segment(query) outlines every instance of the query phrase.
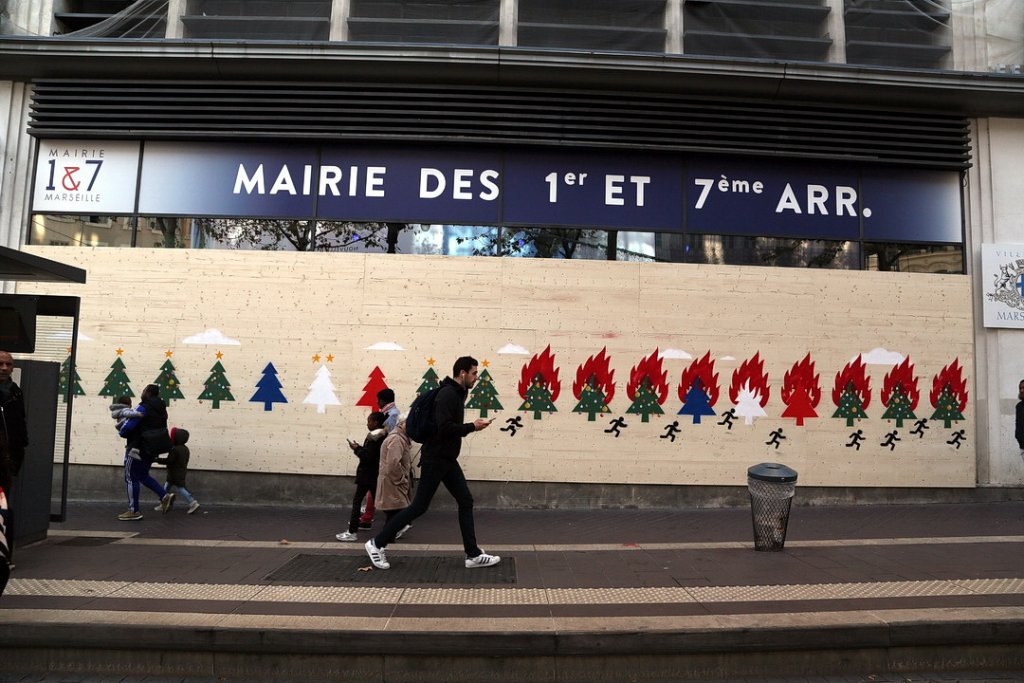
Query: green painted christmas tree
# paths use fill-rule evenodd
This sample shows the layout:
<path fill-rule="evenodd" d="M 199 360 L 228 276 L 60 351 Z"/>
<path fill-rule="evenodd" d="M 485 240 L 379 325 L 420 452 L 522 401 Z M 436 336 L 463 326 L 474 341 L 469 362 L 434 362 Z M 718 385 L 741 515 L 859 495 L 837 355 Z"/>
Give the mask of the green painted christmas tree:
<path fill-rule="evenodd" d="M 112 370 L 107 376 L 104 381 L 104 385 L 98 395 L 101 396 L 106 396 L 116 400 L 122 396 L 134 397 L 135 395 L 129 386 L 130 380 L 126 372 L 126 367 L 119 355 L 111 366 Z"/>
<path fill-rule="evenodd" d="M 417 396 L 438 387 L 439 385 L 439 378 L 432 366 L 422 375 L 423 381 L 417 389 Z"/>
<path fill-rule="evenodd" d="M 591 376 L 581 389 L 579 401 L 572 411 L 575 412 L 588 414 L 588 421 L 596 421 L 596 414 L 606 414 L 611 412 L 606 402 L 606 398 L 597 381 L 595 376 Z"/>
<path fill-rule="evenodd" d="M 219 405 L 220 401 L 236 401 L 229 389 L 231 383 L 226 379 L 225 370 L 219 359 L 211 369 L 211 373 L 204 383 L 204 390 L 198 397 L 199 400 L 208 400 L 212 401 L 212 409 L 219 409 Z"/>
<path fill-rule="evenodd" d="M 939 396 L 936 401 L 936 409 L 930 419 L 937 420 L 943 420 L 945 428 L 951 428 L 953 421 L 960 421 L 965 418 L 959 408 L 960 400 L 954 396 L 948 384 L 943 387 Z"/>
<path fill-rule="evenodd" d="M 519 410 L 528 412 L 532 411 L 534 419 L 542 419 L 542 412 L 557 412 L 557 409 L 551 399 L 551 394 L 544 379 L 543 375 L 538 373 L 534 378 L 526 392 L 525 399 Z"/>
<path fill-rule="evenodd" d="M 832 416 L 834 418 L 843 418 L 847 419 L 846 426 L 850 427 L 854 426 L 854 420 L 867 418 L 867 415 L 863 408 L 859 392 L 855 388 L 851 381 L 841 394 L 838 408 Z"/>
<path fill-rule="evenodd" d="M 62 398 L 63 402 L 67 402 L 69 386 L 69 380 L 73 383 L 71 387 L 71 393 L 75 395 L 85 396 L 85 393 L 80 384 L 80 378 L 77 371 L 72 372 L 70 366 L 71 358 L 70 353 L 61 366 L 59 374 L 59 391 Z"/>
<path fill-rule="evenodd" d="M 159 376 L 152 382 L 160 387 L 160 398 L 167 402 L 176 399 L 183 399 L 184 396 L 180 388 L 180 384 L 175 373 L 176 370 L 168 355 L 167 359 L 161 367 Z"/>
<path fill-rule="evenodd" d="M 658 400 L 658 396 L 653 389 L 649 377 L 644 377 L 636 391 L 635 398 L 630 406 L 627 410 L 627 414 L 637 414 L 641 415 L 642 422 L 648 423 L 651 414 L 665 414 Z"/>
<path fill-rule="evenodd" d="M 479 409 L 481 418 L 486 418 L 490 410 L 501 410 L 503 407 L 497 398 L 498 394 L 493 384 L 493 379 L 486 368 L 479 375 L 476 384 L 470 395 L 470 399 L 466 405 L 466 408 Z"/>
<path fill-rule="evenodd" d="M 911 401 L 908 396 L 902 385 L 898 385 L 894 390 L 887 405 L 887 409 L 882 416 L 883 419 L 892 419 L 896 420 L 896 428 L 902 427 L 905 420 L 917 419 L 912 408 Z"/>

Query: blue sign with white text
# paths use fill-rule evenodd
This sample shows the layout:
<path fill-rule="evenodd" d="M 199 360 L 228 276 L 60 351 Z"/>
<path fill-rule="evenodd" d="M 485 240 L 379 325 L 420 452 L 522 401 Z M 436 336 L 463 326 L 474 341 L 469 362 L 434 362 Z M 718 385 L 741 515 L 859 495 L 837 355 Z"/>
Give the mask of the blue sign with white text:
<path fill-rule="evenodd" d="M 836 162 L 568 149 L 528 150 L 493 147 L 468 148 L 356 144 L 296 145 L 255 145 L 147 142 L 144 147 L 138 202 L 140 215 L 213 216 L 503 226 L 538 226 L 841 240 L 874 240 L 958 243 L 962 241 L 960 174 L 956 172 L 845 165 Z"/>
<path fill-rule="evenodd" d="M 242 216 L 272 218 L 306 218 L 313 216 L 315 199 L 313 179 L 317 166 L 317 147 L 313 145 L 284 145 L 198 144 L 163 142 L 147 142 L 144 150 L 139 192 L 139 212 L 150 215 L 203 217 L 208 216 Z"/>
<path fill-rule="evenodd" d="M 318 218 L 360 221 L 380 221 L 473 224 L 495 224 L 501 221 L 501 172 L 500 155 L 484 152 L 450 151 L 442 155 L 430 149 L 324 146 L 318 177 L 318 203 L 317 214 Z"/>
<path fill-rule="evenodd" d="M 599 154 L 578 152 L 568 156 L 565 152 L 511 152 L 506 155 L 504 188 L 505 196 L 504 225 L 569 226 L 657 231 L 679 231 L 682 217 L 681 166 L 667 157 Z"/>
<path fill-rule="evenodd" d="M 709 159 L 689 163 L 687 189 L 688 198 L 686 222 L 687 232 L 719 234 L 732 234 L 845 240 L 858 238 L 860 227 L 858 176 L 856 171 L 826 169 L 819 166 Z"/>

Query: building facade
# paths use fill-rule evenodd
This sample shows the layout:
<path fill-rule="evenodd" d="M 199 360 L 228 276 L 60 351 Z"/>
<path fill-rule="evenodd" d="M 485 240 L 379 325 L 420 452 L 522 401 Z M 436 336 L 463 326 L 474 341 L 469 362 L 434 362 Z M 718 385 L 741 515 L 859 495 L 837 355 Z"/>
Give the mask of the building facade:
<path fill-rule="evenodd" d="M 744 485 L 746 467 L 761 461 L 786 462 L 825 499 L 840 491 L 909 499 L 936 491 L 1014 489 L 1024 483 L 1024 459 L 1013 435 L 1024 305 L 1024 199 L 1018 188 L 1024 135 L 1024 8 L 1009 0 L 601 1 L 465 0 L 446 2 L 143 0 L 128 2 L 9 0 L 0 12 L 0 236 L 5 244 L 87 269 L 85 287 L 23 283 L 18 294 L 76 293 L 84 302 L 74 368 L 62 322 L 41 320 L 36 355 L 65 363 L 63 386 L 74 398 L 71 491 L 100 490 L 120 461 L 105 404 L 155 381 L 196 444 L 196 467 L 226 495 L 257 482 L 284 497 L 324 499 L 354 467 L 338 444 L 355 437 L 377 388 L 393 387 L 401 407 L 446 374 L 457 355 L 476 356 L 487 374 L 470 397 L 466 413 L 497 419 L 467 444 L 467 470 L 496 505 L 659 505 L 696 486 L 715 493 Z"/>

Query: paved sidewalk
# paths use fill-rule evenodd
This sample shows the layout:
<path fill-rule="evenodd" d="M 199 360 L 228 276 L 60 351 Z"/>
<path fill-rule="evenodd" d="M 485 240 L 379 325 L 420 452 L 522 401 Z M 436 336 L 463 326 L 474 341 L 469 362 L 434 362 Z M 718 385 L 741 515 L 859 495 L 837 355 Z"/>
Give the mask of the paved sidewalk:
<path fill-rule="evenodd" d="M 656 681 L 872 674 L 891 681 L 898 671 L 1024 670 L 1024 503 L 794 508 L 784 552 L 754 552 L 748 509 L 695 510 L 477 511 L 477 530 L 482 547 L 504 559 L 496 568 L 465 570 L 454 509 L 433 509 L 399 542 L 389 547 L 390 571 L 372 570 L 361 545 L 334 541 L 345 514 L 337 509 L 203 506 L 196 514 L 147 512 L 142 522 L 118 522 L 116 504 L 71 504 L 68 523 L 53 525 L 47 541 L 18 550 L 16 571 L 0 604 L 0 673 L 46 671 L 188 678 L 378 681 Z"/>

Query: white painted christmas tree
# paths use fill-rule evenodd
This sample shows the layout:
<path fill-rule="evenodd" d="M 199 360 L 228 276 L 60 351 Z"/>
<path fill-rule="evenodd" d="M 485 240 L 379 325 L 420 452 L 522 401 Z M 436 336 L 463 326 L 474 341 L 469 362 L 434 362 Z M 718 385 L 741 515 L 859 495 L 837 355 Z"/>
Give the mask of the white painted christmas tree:
<path fill-rule="evenodd" d="M 744 417 L 744 425 L 752 425 L 755 418 L 767 416 L 761 405 L 761 393 L 749 390 L 749 382 L 745 382 L 739 393 L 736 405 L 736 415 Z"/>
<path fill-rule="evenodd" d="M 335 388 L 332 383 L 330 373 L 326 366 L 321 366 L 317 372 L 315 377 L 310 386 L 310 391 L 304 399 L 303 403 L 317 405 L 317 413 L 325 413 L 327 405 L 341 405 L 335 393 Z"/>

